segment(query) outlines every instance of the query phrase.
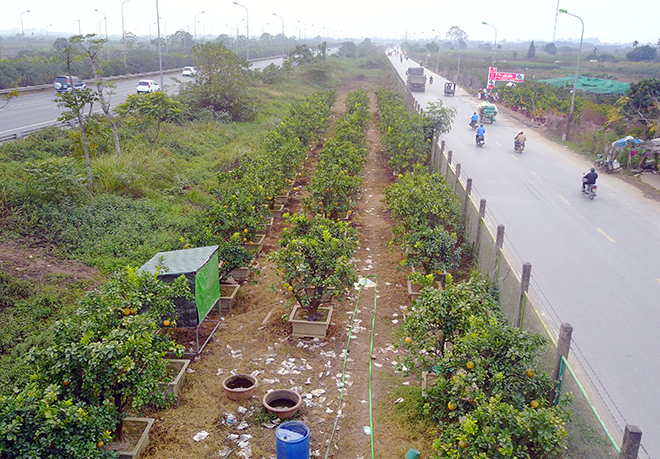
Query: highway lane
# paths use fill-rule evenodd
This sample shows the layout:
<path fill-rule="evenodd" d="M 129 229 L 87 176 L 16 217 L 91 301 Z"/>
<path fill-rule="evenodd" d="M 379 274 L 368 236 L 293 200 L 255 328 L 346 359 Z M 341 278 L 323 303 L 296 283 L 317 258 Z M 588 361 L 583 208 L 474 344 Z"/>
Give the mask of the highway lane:
<path fill-rule="evenodd" d="M 58 124 L 57 119 L 61 114 L 63 110 L 57 106 L 55 92 L 52 88 L 41 92 L 22 95 L 12 100 L 4 109 L 0 110 L 0 136 L 16 134 L 28 130 Z M 143 77 L 130 76 L 125 79 L 113 81 L 116 85 L 110 98 L 111 103 L 113 107 L 124 102 L 127 96 L 136 93 L 136 85 L 140 79 L 153 79 L 160 84 L 160 75 L 151 75 Z M 165 90 L 170 94 L 175 93 L 179 85 L 173 78 L 183 81 L 187 80 L 181 76 L 181 68 L 174 71 L 164 72 L 164 78 Z M 263 59 L 252 61 L 252 69 L 262 69 L 271 63 L 282 65 L 283 59 L 280 57 Z M 95 113 L 101 113 L 101 109 L 97 106 L 94 110 Z"/>
<path fill-rule="evenodd" d="M 457 163 L 461 163 L 463 174 L 473 179 L 473 188 L 486 200 L 489 211 L 499 223 L 505 225 L 507 242 L 516 249 L 513 257 L 532 264 L 532 277 L 552 306 L 555 336 L 560 322 L 572 323 L 574 343 L 616 405 L 613 411 L 620 430 L 627 423 L 638 425 L 644 433 L 642 444 L 651 457 L 660 457 L 660 438 L 654 434 L 660 430 L 660 400 L 657 396 L 660 371 L 654 357 L 660 350 L 660 309 L 657 304 L 660 293 L 660 264 L 657 256 L 660 252 L 660 204 L 644 198 L 639 190 L 612 175 L 600 174 L 598 181 L 598 195 L 592 202 L 580 194 L 581 177 L 592 165 L 584 158 L 544 138 L 535 127 L 524 125 L 500 112 L 494 125 L 486 124 L 486 146 L 478 148 L 468 122 L 480 101 L 458 88 L 455 97 L 443 97 L 444 79 L 434 73 L 434 82 L 425 93 L 412 93 L 422 106 L 439 99 L 458 110 L 452 131 L 444 138 Z M 522 129 L 528 137 L 526 150 L 522 155 L 513 151 L 513 138 Z M 410 62 L 401 63 L 395 55 L 391 61 L 402 76 Z"/>

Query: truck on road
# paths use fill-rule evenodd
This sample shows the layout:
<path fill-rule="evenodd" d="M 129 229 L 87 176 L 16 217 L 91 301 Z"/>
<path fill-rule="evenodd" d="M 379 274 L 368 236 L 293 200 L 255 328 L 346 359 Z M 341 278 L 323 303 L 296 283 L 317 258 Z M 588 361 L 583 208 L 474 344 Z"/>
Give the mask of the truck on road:
<path fill-rule="evenodd" d="M 424 67 L 420 66 L 418 67 L 409 67 L 406 72 L 407 78 L 407 85 L 410 91 L 419 91 L 424 92 L 427 77 L 424 73 Z"/>

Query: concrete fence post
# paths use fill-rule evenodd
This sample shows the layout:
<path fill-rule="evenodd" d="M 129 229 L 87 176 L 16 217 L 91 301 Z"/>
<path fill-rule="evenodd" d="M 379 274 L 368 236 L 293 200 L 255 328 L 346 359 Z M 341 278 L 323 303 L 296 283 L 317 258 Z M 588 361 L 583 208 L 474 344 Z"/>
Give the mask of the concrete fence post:
<path fill-rule="evenodd" d="M 552 380 L 556 387 L 549 392 L 549 403 L 554 407 L 557 396 L 557 390 L 559 382 L 560 374 L 562 363 L 562 358 L 567 358 L 569 353 L 573 327 L 568 323 L 562 323 L 557 343 L 557 347 L 555 359 L 555 363 L 552 375 Z"/>
<path fill-rule="evenodd" d="M 526 302 L 526 295 L 528 291 L 530 282 L 532 265 L 528 262 L 523 264 L 523 267 L 521 281 L 521 288 L 520 292 L 518 308 L 516 314 L 513 321 L 513 325 L 522 328 L 524 317 L 524 309 Z"/>
<path fill-rule="evenodd" d="M 456 193 L 456 190 L 459 183 L 460 174 L 461 170 L 461 165 L 459 162 L 456 166 L 455 177 L 453 188 L 454 193 Z"/>
<path fill-rule="evenodd" d="M 637 459 L 641 442 L 642 432 L 638 426 L 626 424 L 620 452 L 617 459 Z"/>
<path fill-rule="evenodd" d="M 437 151 L 437 144 L 435 141 L 436 135 L 435 130 L 432 136 L 432 146 L 430 156 L 430 162 L 429 160 L 431 172 L 432 173 L 435 166 Z"/>
<path fill-rule="evenodd" d="M 448 174 L 451 162 L 452 162 L 452 157 L 453 153 L 452 150 L 450 150 L 448 151 L 447 160 L 446 171 L 444 175 L 446 179 L 448 176 Z"/>
<path fill-rule="evenodd" d="M 478 222 L 477 228 L 477 232 L 475 240 L 475 245 L 474 247 L 475 251 L 475 255 L 478 261 L 480 249 L 480 241 L 482 229 L 484 222 L 486 207 L 486 200 L 481 198 L 480 202 Z"/>
<path fill-rule="evenodd" d="M 463 222 L 463 226 L 465 226 L 467 215 L 467 205 L 470 199 L 471 190 L 472 186 L 472 178 L 468 178 L 466 184 L 466 192 L 465 199 L 463 203 L 462 210 Z"/>
<path fill-rule="evenodd" d="M 501 250 L 503 245 L 505 228 L 504 225 L 499 224 L 497 230 L 495 252 L 494 264 L 492 274 L 492 282 L 497 284 L 498 270 Z"/>

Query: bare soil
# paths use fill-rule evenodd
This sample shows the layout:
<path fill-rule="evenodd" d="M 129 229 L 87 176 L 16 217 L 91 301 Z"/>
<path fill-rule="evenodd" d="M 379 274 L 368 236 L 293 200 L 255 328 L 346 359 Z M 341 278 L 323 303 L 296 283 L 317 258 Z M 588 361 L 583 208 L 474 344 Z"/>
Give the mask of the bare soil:
<path fill-rule="evenodd" d="M 276 458 L 276 432 L 262 404 L 262 399 L 269 389 L 294 389 L 303 395 L 304 403 L 294 418 L 309 426 L 312 457 L 347 458 L 371 458 L 371 437 L 365 432 L 370 426 L 369 399 L 373 404 L 374 449 L 377 457 L 403 457 L 412 446 L 423 452 L 429 447 L 408 438 L 409 434 L 391 415 L 395 406 L 394 387 L 403 384 L 417 384 L 406 380 L 395 369 L 398 352 L 393 345 L 397 328 L 410 301 L 407 291 L 405 273 L 396 269 L 402 255 L 389 249 L 392 221 L 382 202 L 384 190 L 394 179 L 383 155 L 374 120 L 367 134 L 369 150 L 361 197 L 352 221 L 359 233 L 361 243 L 355 257 L 358 275 L 377 282 L 376 288 L 366 286 L 359 295 L 356 289 L 346 301 L 334 305 L 333 318 L 325 339 L 292 338 L 291 326 L 281 319 L 290 312 L 288 292 L 271 290 L 268 286 L 277 281 L 273 264 L 266 259 L 267 254 L 278 247 L 277 235 L 286 222 L 277 218 L 258 259 L 259 273 L 239 290 L 236 304 L 225 316 L 224 322 L 200 357 L 192 361 L 185 386 L 173 408 L 148 414 L 156 419 L 145 458 L 198 458 L 225 457 L 234 448 L 233 457 Z M 223 392 L 222 381 L 232 373 L 250 374 L 256 372 L 259 386 L 254 397 L 238 402 L 229 400 Z M 362 86 L 372 93 L 384 82 L 348 81 L 339 90 L 335 109 L 343 111 L 345 94 Z M 296 186 L 307 184 L 315 168 L 319 145 L 307 162 L 305 172 Z M 300 211 L 303 192 L 299 188 L 291 197 L 286 207 L 291 211 Z M 203 430 L 210 434 L 204 439 L 196 442 L 193 437 Z M 350 336 L 346 363 L 343 357 Z M 181 343 L 190 349 L 194 340 Z M 376 104 L 373 98 L 372 105 L 373 119 Z M 373 352 L 370 347 L 373 329 Z"/>

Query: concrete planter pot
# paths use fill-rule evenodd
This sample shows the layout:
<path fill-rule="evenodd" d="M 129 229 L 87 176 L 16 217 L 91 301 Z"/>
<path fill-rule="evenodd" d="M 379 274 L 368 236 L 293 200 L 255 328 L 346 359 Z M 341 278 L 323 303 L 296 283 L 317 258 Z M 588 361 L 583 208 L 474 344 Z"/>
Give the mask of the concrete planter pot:
<path fill-rule="evenodd" d="M 238 267 L 231 271 L 231 276 L 236 282 L 241 284 L 247 281 L 249 278 L 251 272 L 249 267 Z"/>
<path fill-rule="evenodd" d="M 302 398 L 298 393 L 292 390 L 284 389 L 277 389 L 266 394 L 263 398 L 263 404 L 270 413 L 275 414 L 281 419 L 288 419 L 294 416 L 299 409 L 302 403 Z"/>
<path fill-rule="evenodd" d="M 273 204 L 275 205 L 271 206 L 271 211 L 274 218 L 281 218 L 283 213 L 284 205 L 282 204 Z"/>
<path fill-rule="evenodd" d="M 240 284 L 228 284 L 222 283 L 224 284 L 220 284 L 220 306 L 221 310 L 230 310 L 234 303 L 236 298 L 237 293 L 240 287 Z"/>
<path fill-rule="evenodd" d="M 190 360 L 186 359 L 167 359 L 169 363 L 169 367 L 175 370 L 176 374 L 174 378 L 171 382 L 167 383 L 160 383 L 160 387 L 165 389 L 168 394 L 172 393 L 177 396 L 178 394 L 185 383 L 186 377 L 186 371 L 189 365 Z"/>
<path fill-rule="evenodd" d="M 257 379 L 250 375 L 242 374 L 238 374 L 227 377 L 223 382 L 222 386 L 228 398 L 235 401 L 243 400 L 252 397 L 258 385 Z"/>
<path fill-rule="evenodd" d="M 265 238 L 265 234 L 256 234 L 254 240 L 242 244 L 243 248 L 249 252 L 255 253 L 255 257 L 260 253 L 263 247 L 263 242 Z"/>
<path fill-rule="evenodd" d="M 288 193 L 281 194 L 276 197 L 274 201 L 275 206 L 276 205 L 286 205 L 290 196 L 290 192 L 286 192 Z"/>
<path fill-rule="evenodd" d="M 139 459 L 144 452 L 149 442 L 149 432 L 155 420 L 152 418 L 138 418 L 128 417 L 124 419 L 124 429 L 126 429 L 130 426 L 137 426 L 143 430 L 137 441 L 129 445 L 122 443 L 111 443 L 106 449 L 118 451 L 119 459 Z M 121 448 L 127 448 L 125 449 L 121 449 L 113 448 L 113 445 L 117 445 Z"/>
<path fill-rule="evenodd" d="M 319 307 L 317 311 L 326 313 L 325 320 L 321 321 L 310 321 L 306 320 L 305 315 L 306 311 L 301 309 L 299 305 L 295 305 L 292 311 L 289 321 L 293 327 L 293 331 L 292 335 L 295 337 L 301 337 L 324 338 L 331 321 L 333 309 L 332 307 Z"/>

